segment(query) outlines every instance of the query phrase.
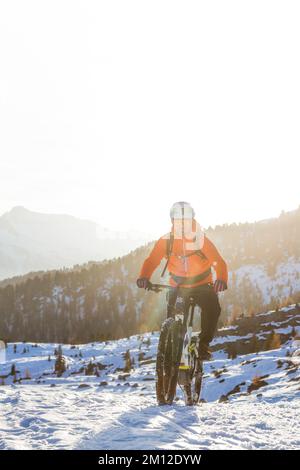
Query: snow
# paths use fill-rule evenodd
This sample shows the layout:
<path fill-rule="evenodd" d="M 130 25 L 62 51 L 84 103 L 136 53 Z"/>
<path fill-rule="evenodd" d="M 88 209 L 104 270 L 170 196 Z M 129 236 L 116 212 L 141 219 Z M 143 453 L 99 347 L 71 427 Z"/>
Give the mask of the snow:
<path fill-rule="evenodd" d="M 292 407 L 271 404 L 257 403 L 253 404 L 239 403 L 230 410 L 230 405 L 218 404 L 205 404 L 200 407 L 186 409 L 182 406 L 175 406 L 165 409 L 157 409 L 153 400 L 143 403 L 140 409 L 129 409 L 119 419 L 111 418 L 109 434 L 106 427 L 86 442 L 81 441 L 81 448 L 88 449 L 119 449 L 130 449 L 134 448 L 143 449 L 221 449 L 266 449 L 299 448 L 299 435 L 287 436 L 288 427 L 298 427 L 296 403 Z"/>
<path fill-rule="evenodd" d="M 245 340 L 250 339 L 254 336 L 250 333 L 244 336 L 236 336 L 232 335 L 226 336 L 218 337 L 213 340 L 211 344 L 214 346 L 215 345 L 231 342 L 236 342 L 236 341 L 241 339 Z"/>
<path fill-rule="evenodd" d="M 158 337 L 157 333 L 101 343 L 92 343 L 78 346 L 62 345 L 63 355 L 67 359 L 68 369 L 60 378 L 53 373 L 54 363 L 53 353 L 58 344 L 42 344 L 18 343 L 16 354 L 12 343 L 7 348 L 7 363 L 0 365 L 0 376 L 7 375 L 14 363 L 18 372 L 17 377 L 25 377 L 26 369 L 30 371 L 31 379 L 12 384 L 12 376 L 4 378 L 6 385 L 0 387 L 0 449 L 209 449 L 300 449 L 299 411 L 300 401 L 300 370 L 299 341 L 290 342 L 275 350 L 240 356 L 230 361 L 222 350 L 215 353 L 212 361 L 206 363 L 202 396 L 204 402 L 195 407 L 185 407 L 180 389 L 177 399 L 173 406 L 157 407 L 155 397 L 155 359 Z M 99 376 L 87 376 L 79 370 L 91 361 L 102 364 Z M 134 362 L 134 368 L 128 376 L 119 368 L 124 367 L 124 353 L 129 349 Z M 254 377 L 265 376 L 266 385 L 248 394 L 247 390 Z M 237 386 L 241 387 L 237 393 L 229 394 L 227 402 L 219 402 L 220 397 L 232 391 Z M 24 347 L 30 350 L 23 353 Z"/>
<path fill-rule="evenodd" d="M 243 281 L 248 280 L 257 290 L 261 292 L 265 306 L 271 302 L 273 296 L 279 300 L 283 300 L 289 297 L 291 293 L 291 285 L 293 293 L 300 291 L 300 262 L 291 257 L 285 262 L 278 264 L 274 276 L 269 276 L 264 265 L 252 264 L 242 266 L 234 271 L 236 278 L 236 288 L 241 288 Z M 232 273 L 230 273 L 230 278 L 232 278 Z"/>

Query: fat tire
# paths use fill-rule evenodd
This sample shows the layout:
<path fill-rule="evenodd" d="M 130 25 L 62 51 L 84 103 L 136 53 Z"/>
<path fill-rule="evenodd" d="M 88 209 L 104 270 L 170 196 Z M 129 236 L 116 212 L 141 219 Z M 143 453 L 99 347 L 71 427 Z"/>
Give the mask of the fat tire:
<path fill-rule="evenodd" d="M 178 377 L 178 370 L 182 351 L 183 341 L 183 326 L 181 322 L 177 321 L 173 318 L 169 318 L 162 324 L 158 347 L 156 365 L 156 392 L 157 400 L 160 405 L 167 404 L 172 404 L 176 394 L 177 381 Z"/>

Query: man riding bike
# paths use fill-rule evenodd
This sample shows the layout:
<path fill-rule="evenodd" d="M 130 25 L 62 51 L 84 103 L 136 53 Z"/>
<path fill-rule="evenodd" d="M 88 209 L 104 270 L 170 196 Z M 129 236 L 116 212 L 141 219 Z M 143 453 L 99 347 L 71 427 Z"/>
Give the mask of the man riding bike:
<path fill-rule="evenodd" d="M 172 222 L 172 228 L 170 233 L 160 238 L 156 243 L 148 258 L 144 262 L 137 283 L 137 287 L 147 289 L 151 286 L 150 277 L 163 258 L 168 259 L 162 276 L 168 267 L 170 278 L 170 286 L 174 287 L 168 291 L 167 317 L 172 317 L 179 287 L 187 308 L 191 296 L 195 299 L 195 303 L 201 307 L 201 331 L 199 339 L 199 355 L 202 360 L 209 360 L 211 356 L 209 345 L 213 338 L 221 311 L 219 300 L 217 294 L 227 289 L 228 272 L 226 263 L 219 253 L 214 245 L 202 231 L 200 226 L 195 219 L 195 212 L 188 202 L 177 202 L 171 207 L 170 214 Z M 216 274 L 216 279 L 213 284 L 212 267 Z"/>

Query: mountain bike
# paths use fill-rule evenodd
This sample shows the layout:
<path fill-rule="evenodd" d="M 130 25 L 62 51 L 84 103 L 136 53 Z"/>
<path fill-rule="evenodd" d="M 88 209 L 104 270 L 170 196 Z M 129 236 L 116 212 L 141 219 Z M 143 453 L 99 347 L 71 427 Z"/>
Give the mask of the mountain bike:
<path fill-rule="evenodd" d="M 195 405 L 199 403 L 203 376 L 203 361 L 199 356 L 199 335 L 193 335 L 193 328 L 194 314 L 196 303 L 194 297 L 183 288 L 177 290 L 177 296 L 174 308 L 174 314 L 163 322 L 160 333 L 157 353 L 156 366 L 156 392 L 157 400 L 160 405 L 172 404 L 176 394 L 177 383 L 183 391 L 186 405 Z M 173 287 L 159 284 L 150 284 L 149 290 L 156 292 L 160 292 L 164 289 L 174 289 Z M 188 308 L 184 308 L 184 297 L 188 296 Z M 202 285 L 200 289 L 212 289 L 212 285 Z"/>

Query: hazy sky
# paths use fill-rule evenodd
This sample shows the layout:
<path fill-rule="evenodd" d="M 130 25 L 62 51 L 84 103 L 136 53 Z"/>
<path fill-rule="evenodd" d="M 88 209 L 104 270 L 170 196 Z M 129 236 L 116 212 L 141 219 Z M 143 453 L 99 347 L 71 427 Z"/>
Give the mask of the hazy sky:
<path fill-rule="evenodd" d="M 204 225 L 265 218 L 300 205 L 300 60 L 300 1 L 174 1 L 113 1 L 65 1 L 0 1 L 0 214 L 16 204 L 44 212 L 62 212 L 93 219 L 111 228 L 161 231 L 168 223 L 169 206 L 176 200 L 188 200 L 194 205 L 199 221 Z"/>

